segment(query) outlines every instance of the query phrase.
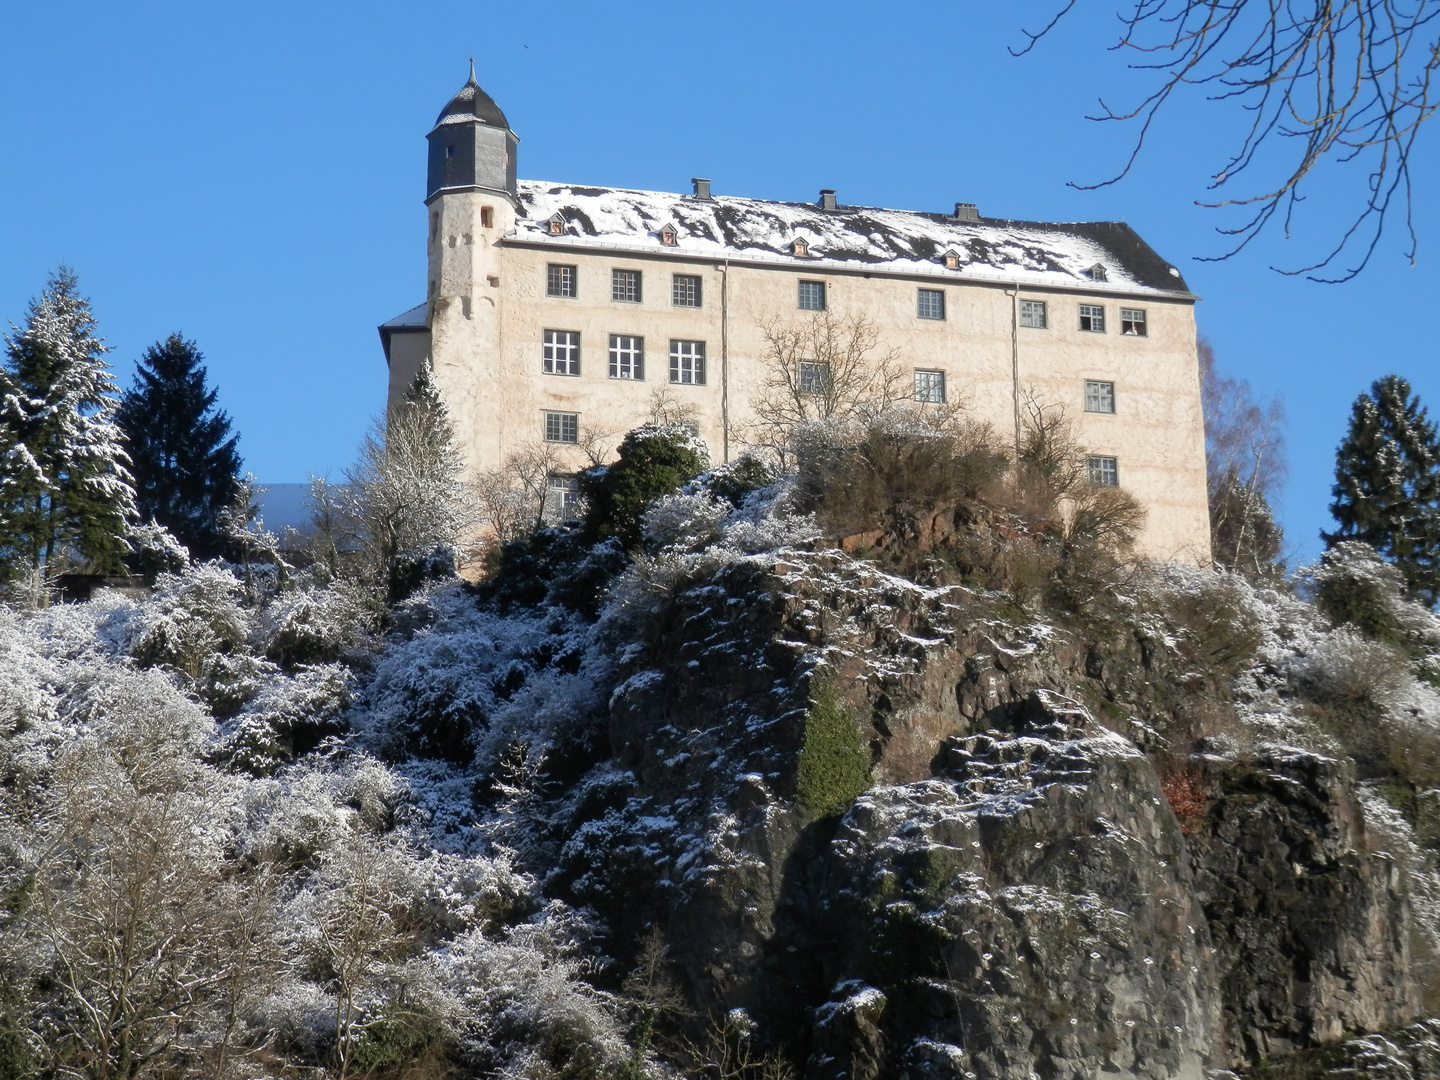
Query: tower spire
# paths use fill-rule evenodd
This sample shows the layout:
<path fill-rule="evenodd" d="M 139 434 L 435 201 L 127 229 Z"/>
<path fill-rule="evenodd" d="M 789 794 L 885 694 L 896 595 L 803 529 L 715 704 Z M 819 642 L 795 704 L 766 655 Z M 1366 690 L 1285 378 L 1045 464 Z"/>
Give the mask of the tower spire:
<path fill-rule="evenodd" d="M 475 63 L 474 56 L 468 59 L 470 64 L 469 78 L 468 82 L 471 84 L 476 84 Z"/>

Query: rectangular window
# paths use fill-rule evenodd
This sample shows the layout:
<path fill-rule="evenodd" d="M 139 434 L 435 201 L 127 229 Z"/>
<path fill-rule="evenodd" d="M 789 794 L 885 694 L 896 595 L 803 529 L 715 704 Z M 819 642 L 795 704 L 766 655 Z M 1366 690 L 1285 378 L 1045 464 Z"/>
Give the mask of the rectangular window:
<path fill-rule="evenodd" d="M 946 399 L 945 390 L 945 376 L 943 372 L 937 371 L 915 370 L 914 375 L 914 392 L 913 397 L 916 402 L 940 404 L 944 403 Z"/>
<path fill-rule="evenodd" d="M 701 385 L 705 383 L 705 343 L 701 341 L 672 340 L 670 344 L 670 382 L 675 383 Z"/>
<path fill-rule="evenodd" d="M 1101 413 L 1112 414 L 1116 411 L 1115 406 L 1114 383 L 1105 381 L 1095 381 L 1087 380 L 1085 384 L 1084 411 L 1092 413 Z"/>
<path fill-rule="evenodd" d="M 824 361 L 803 361 L 799 362 L 799 393 L 820 395 L 828 392 L 831 384 L 831 373 L 829 363 Z"/>
<path fill-rule="evenodd" d="M 1079 307 L 1079 328 L 1084 331 L 1101 333 L 1105 332 L 1105 314 L 1103 306 L 1082 304 Z"/>
<path fill-rule="evenodd" d="M 1020 300 L 1020 327 L 1043 329 L 1048 328 L 1047 305 L 1045 301 L 1025 300 Z"/>
<path fill-rule="evenodd" d="M 918 292 L 918 317 L 922 319 L 945 320 L 945 293 L 941 290 L 920 288 Z"/>
<path fill-rule="evenodd" d="M 555 330 L 546 329 L 544 333 L 542 370 L 548 374 L 571 376 L 578 376 L 580 372 L 580 335 L 579 331 Z"/>
<path fill-rule="evenodd" d="M 552 474 L 548 479 L 547 484 L 545 516 L 548 521 L 559 523 L 566 523 L 578 520 L 581 500 L 578 477 Z"/>
<path fill-rule="evenodd" d="M 1122 335 L 1129 336 L 1147 336 L 1147 326 L 1146 313 L 1144 309 L 1121 308 L 1120 313 L 1122 328 Z"/>
<path fill-rule="evenodd" d="M 1087 460 L 1087 468 L 1089 481 L 1093 486 L 1108 487 L 1118 487 L 1118 475 L 1117 458 L 1109 456 L 1100 456 L 1090 455 Z"/>
<path fill-rule="evenodd" d="M 809 281 L 803 280 L 798 283 L 798 305 L 801 310 L 822 311 L 826 310 L 826 292 L 825 283 L 821 281 Z"/>
<path fill-rule="evenodd" d="M 577 267 L 572 265 L 547 264 L 547 295 L 554 297 L 575 298 L 577 294 L 576 284 L 577 278 Z"/>
<path fill-rule="evenodd" d="M 702 281 L 699 276 L 675 274 L 673 278 L 672 295 L 673 305 L 677 307 L 698 308 L 702 307 Z"/>
<path fill-rule="evenodd" d="M 563 412 L 544 412 L 545 442 L 578 444 L 578 414 Z"/>
<path fill-rule="evenodd" d="M 611 379 L 643 380 L 643 338 L 631 335 L 618 335 L 612 334 L 609 338 L 609 375 Z"/>
<path fill-rule="evenodd" d="M 612 301 L 630 303 L 640 303 L 642 298 L 641 285 L 641 271 L 635 270 L 612 269 Z"/>

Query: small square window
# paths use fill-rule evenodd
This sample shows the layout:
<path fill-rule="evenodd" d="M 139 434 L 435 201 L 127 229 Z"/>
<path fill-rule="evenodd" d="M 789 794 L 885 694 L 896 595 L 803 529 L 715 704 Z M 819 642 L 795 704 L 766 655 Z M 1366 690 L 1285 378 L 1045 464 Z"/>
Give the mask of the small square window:
<path fill-rule="evenodd" d="M 675 274 L 673 278 L 672 289 L 672 304 L 677 307 L 698 308 L 702 306 L 702 282 L 700 276 Z"/>
<path fill-rule="evenodd" d="M 612 301 L 630 303 L 640 303 L 642 298 L 641 287 L 641 272 L 637 270 L 612 269 Z"/>
<path fill-rule="evenodd" d="M 1117 458 L 1109 456 L 1100 456 L 1090 455 L 1087 460 L 1087 469 L 1089 481 L 1092 485 L 1102 487 L 1118 487 L 1118 475 Z"/>
<path fill-rule="evenodd" d="M 577 294 L 577 267 L 573 265 L 547 264 L 547 295 L 554 297 L 575 298 Z"/>
<path fill-rule="evenodd" d="M 493 228 L 493 208 L 487 206 L 481 208 L 481 228 Z"/>
<path fill-rule="evenodd" d="M 945 384 L 945 373 L 938 371 L 915 370 L 914 375 L 914 401 L 924 403 L 942 404 L 946 402 Z"/>
<path fill-rule="evenodd" d="M 613 379 L 632 380 L 643 380 L 643 338 L 631 335 L 612 335 L 609 339 L 609 377 Z"/>
<path fill-rule="evenodd" d="M 1120 313 L 1122 326 L 1121 331 L 1123 336 L 1147 336 L 1147 324 L 1146 313 L 1145 309 L 1121 308 Z"/>
<path fill-rule="evenodd" d="M 547 481 L 545 516 L 548 521 L 556 523 L 569 523 L 578 520 L 581 503 L 579 480 L 576 476 L 551 475 Z M 546 414 L 563 416 L 567 414 Z"/>
<path fill-rule="evenodd" d="M 829 363 L 824 361 L 803 361 L 799 362 L 799 392 L 803 394 L 822 395 L 829 392 L 831 385 L 831 372 Z"/>
<path fill-rule="evenodd" d="M 922 319 L 945 320 L 945 295 L 943 290 L 920 288 L 918 292 L 918 317 Z"/>
<path fill-rule="evenodd" d="M 1084 331 L 1101 333 L 1105 332 L 1105 314 L 1103 306 L 1082 304 L 1079 307 L 1079 328 Z"/>
<path fill-rule="evenodd" d="M 1114 414 L 1116 410 L 1115 405 L 1114 382 L 1087 380 L 1085 384 L 1084 411 L 1092 413 Z"/>
<path fill-rule="evenodd" d="M 580 335 L 578 331 L 548 330 L 544 330 L 542 357 L 542 369 L 544 373 L 553 375 L 576 376 L 580 375 Z"/>
<path fill-rule="evenodd" d="M 563 412 L 544 412 L 545 442 L 578 444 L 578 414 Z"/>
<path fill-rule="evenodd" d="M 798 283 L 798 305 L 801 310 L 822 311 L 826 310 L 826 290 L 825 283 L 821 281 L 807 281 L 803 280 Z"/>
<path fill-rule="evenodd" d="M 670 344 L 670 383 L 701 385 L 705 384 L 705 343 L 701 341 L 672 340 Z"/>
<path fill-rule="evenodd" d="M 1029 300 L 1021 300 L 1019 320 L 1021 327 L 1043 329 L 1048 328 L 1047 304 L 1043 301 Z"/>

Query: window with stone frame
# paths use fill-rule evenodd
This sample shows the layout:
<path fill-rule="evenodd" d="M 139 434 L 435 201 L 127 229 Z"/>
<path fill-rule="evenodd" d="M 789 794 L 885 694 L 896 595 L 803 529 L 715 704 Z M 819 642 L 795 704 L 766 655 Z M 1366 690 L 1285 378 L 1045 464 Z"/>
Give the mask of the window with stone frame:
<path fill-rule="evenodd" d="M 1019 323 L 1022 328 L 1029 328 L 1044 329 L 1048 328 L 1048 318 L 1047 305 L 1046 301 L 1030 300 L 1019 300 Z"/>
<path fill-rule="evenodd" d="M 580 335 L 579 331 L 545 329 L 543 333 L 542 369 L 545 374 L 568 376 L 578 376 L 580 372 Z"/>
<path fill-rule="evenodd" d="M 637 270 L 617 269 L 612 269 L 612 301 L 626 303 L 640 303 L 642 299 L 642 287 L 641 272 Z"/>
<path fill-rule="evenodd" d="M 1101 333 L 1105 332 L 1105 311 L 1102 305 L 1079 304 L 1079 328 L 1083 331 Z"/>
<path fill-rule="evenodd" d="M 1109 381 L 1085 380 L 1084 411 L 1091 413 L 1112 414 L 1116 413 L 1114 383 Z"/>
<path fill-rule="evenodd" d="M 678 384 L 704 385 L 705 381 L 705 341 L 673 340 L 670 343 L 670 382 Z"/>
<path fill-rule="evenodd" d="M 944 290 L 920 288 L 917 293 L 917 314 L 920 319 L 941 320 L 946 319 L 945 304 L 945 295 Z"/>
<path fill-rule="evenodd" d="M 829 392 L 831 385 L 831 365 L 825 361 L 811 361 L 801 360 L 799 364 L 799 392 L 803 394 L 822 395 Z"/>
<path fill-rule="evenodd" d="M 643 380 L 643 337 L 632 335 L 611 334 L 609 338 L 609 378 L 621 380 Z"/>
<path fill-rule="evenodd" d="M 572 444 L 578 443 L 578 414 L 569 412 L 548 412 L 544 412 L 544 437 L 546 442 Z"/>
<path fill-rule="evenodd" d="M 1118 465 L 1116 457 L 1110 456 L 1090 455 L 1087 459 L 1087 471 L 1090 484 L 1100 487 L 1118 487 Z"/>
<path fill-rule="evenodd" d="M 945 375 L 943 371 L 923 370 L 916 369 L 914 375 L 913 401 L 922 403 L 943 404 L 946 400 Z"/>
<path fill-rule="evenodd" d="M 800 280 L 798 284 L 798 305 L 801 310 L 820 311 L 826 310 L 826 287 L 823 281 Z"/>
<path fill-rule="evenodd" d="M 547 295 L 552 297 L 573 298 L 577 297 L 577 275 L 578 269 L 575 265 L 557 264 L 548 264 L 546 277 L 547 285 Z"/>
<path fill-rule="evenodd" d="M 672 302 L 675 307 L 698 308 L 702 307 L 702 280 L 700 276 L 696 275 L 674 274 L 672 288 Z"/>
<path fill-rule="evenodd" d="M 1121 308 L 1120 312 L 1122 336 L 1148 336 L 1146 313 L 1145 309 Z"/>

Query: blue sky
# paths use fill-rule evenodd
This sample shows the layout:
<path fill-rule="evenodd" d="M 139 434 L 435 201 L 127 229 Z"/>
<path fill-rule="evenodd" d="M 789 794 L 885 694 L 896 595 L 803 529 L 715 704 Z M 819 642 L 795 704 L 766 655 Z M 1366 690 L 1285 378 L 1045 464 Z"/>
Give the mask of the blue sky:
<path fill-rule="evenodd" d="M 145 346 L 177 329 L 198 341 L 239 433 L 247 468 L 272 483 L 340 472 L 384 398 L 385 370 L 374 326 L 424 297 L 424 134 L 476 56 L 480 79 L 520 134 L 519 173 L 528 178 L 684 191 L 692 175 L 712 176 L 717 193 L 810 200 L 822 186 L 838 189 L 843 202 L 940 211 L 970 200 L 986 215 L 1046 220 L 1128 220 L 1204 297 L 1197 318 L 1226 370 L 1285 400 L 1291 478 L 1280 509 L 1294 552 L 1312 558 L 1325 525 L 1334 452 L 1354 396 L 1390 370 L 1408 376 L 1424 401 L 1440 410 L 1440 372 L 1433 332 L 1440 282 L 1435 137 L 1423 142 L 1415 160 L 1421 248 L 1412 268 L 1396 227 L 1360 280 L 1334 287 L 1278 275 L 1268 266 L 1301 264 L 1333 236 L 1361 173 L 1326 174 L 1289 241 L 1275 235 L 1230 262 L 1193 262 L 1224 249 L 1214 227 L 1232 222 L 1195 206 L 1241 118 L 1197 98 L 1174 110 L 1129 178 L 1102 191 L 1075 191 L 1066 182 L 1099 180 L 1124 160 L 1130 133 L 1084 119 L 1101 96 L 1123 104 L 1144 84 L 1113 51 L 1114 7 L 1092 0 L 1026 58 L 1006 52 L 1052 12 L 1052 1 L 798 4 L 744 0 L 723 5 L 549 3 L 544 6 L 434 0 L 213 4 L 69 0 L 0 8 L 0 147 L 0 320 L 18 320 L 53 266 L 70 263 L 93 302 L 122 384 Z"/>

